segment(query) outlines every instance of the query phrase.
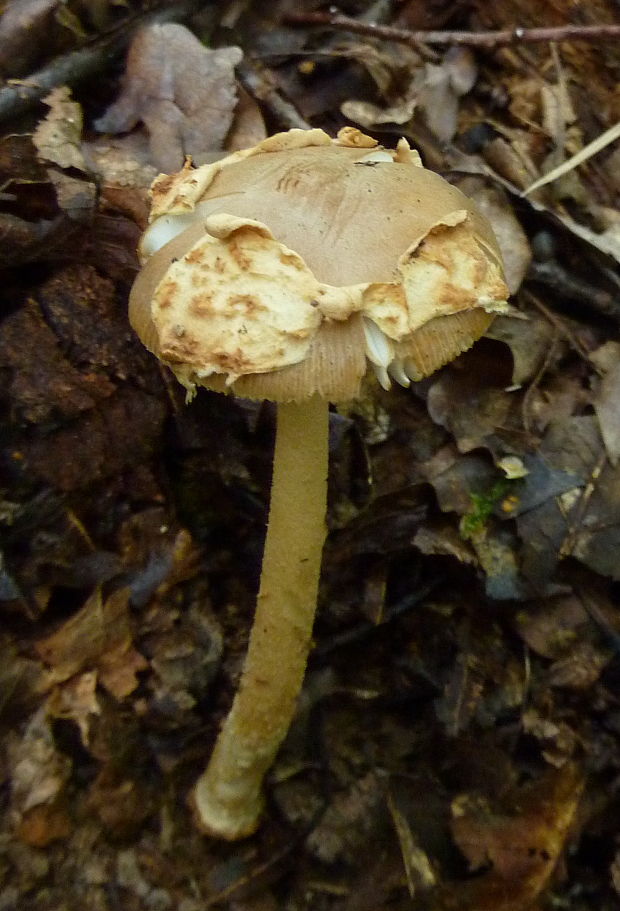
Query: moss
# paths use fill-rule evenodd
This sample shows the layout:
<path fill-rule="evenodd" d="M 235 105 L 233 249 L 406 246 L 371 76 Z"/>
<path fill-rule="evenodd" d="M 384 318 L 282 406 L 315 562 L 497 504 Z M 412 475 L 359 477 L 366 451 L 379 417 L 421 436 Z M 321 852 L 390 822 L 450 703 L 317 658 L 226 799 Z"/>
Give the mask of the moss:
<path fill-rule="evenodd" d="M 505 477 L 497 481 L 484 493 L 470 493 L 471 505 L 467 513 L 462 516 L 459 528 L 460 534 L 465 540 L 469 540 L 482 532 L 489 518 L 494 511 L 499 502 L 505 498 L 511 488 L 511 481 Z"/>

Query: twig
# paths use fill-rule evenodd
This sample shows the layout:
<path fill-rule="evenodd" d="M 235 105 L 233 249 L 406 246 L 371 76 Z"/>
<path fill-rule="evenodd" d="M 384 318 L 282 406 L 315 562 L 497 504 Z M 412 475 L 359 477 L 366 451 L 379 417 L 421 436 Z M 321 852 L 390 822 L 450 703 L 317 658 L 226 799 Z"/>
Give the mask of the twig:
<path fill-rule="evenodd" d="M 606 637 L 616 653 L 620 653 L 620 634 L 613 627 L 603 612 L 598 606 L 593 598 L 578 586 L 575 586 L 575 593 L 583 606 L 590 619 Z"/>
<path fill-rule="evenodd" d="M 281 128 L 291 129 L 293 128 L 308 129 L 312 126 L 304 119 L 291 102 L 284 98 L 277 89 L 273 78 L 269 71 L 261 66 L 258 62 L 246 58 L 237 68 L 236 72 L 240 81 L 245 89 L 265 106 Z"/>
<path fill-rule="evenodd" d="M 563 336 L 574 351 L 587 363 L 589 367 L 593 367 L 595 371 L 600 372 L 590 357 L 589 353 L 562 319 L 542 303 L 537 296 L 526 290 L 524 294 L 527 300 L 538 309 L 540 313 L 544 316 L 553 327 L 558 335 Z"/>
<path fill-rule="evenodd" d="M 559 554 L 561 558 L 571 556 L 576 545 L 578 533 L 584 526 L 584 520 L 588 510 L 591 498 L 596 488 L 607 459 L 607 454 L 603 450 L 591 471 L 589 480 L 581 492 L 577 502 L 566 517 L 568 528 L 567 534 L 559 548 Z"/>
<path fill-rule="evenodd" d="M 197 0 L 185 0 L 185 2 L 173 2 L 146 15 L 140 14 L 126 19 L 112 32 L 100 38 L 87 46 L 55 58 L 48 66 L 22 80 L 12 82 L 0 88 L 0 121 L 20 115 L 32 107 L 54 88 L 61 85 L 73 85 L 104 68 L 126 48 L 138 28 L 151 24 L 182 20 L 202 5 Z"/>
<path fill-rule="evenodd" d="M 610 144 L 620 138 L 620 123 L 616 123 L 570 158 L 551 170 L 533 183 L 526 189 L 521 192 L 525 197 L 534 191 L 568 173 L 579 165 L 595 155 Z"/>
<path fill-rule="evenodd" d="M 558 262 L 554 260 L 547 262 L 532 262 L 528 272 L 528 279 L 548 287 L 561 298 L 565 298 L 586 306 L 603 316 L 616 322 L 620 322 L 620 306 L 614 294 L 592 285 L 587 281 L 574 274 L 569 272 Z"/>
<path fill-rule="evenodd" d="M 529 435 L 532 429 L 531 412 L 531 402 L 535 392 L 539 387 L 544 376 L 555 361 L 558 349 L 558 338 L 559 334 L 556 330 L 550 341 L 543 362 L 535 376 L 526 390 L 523 397 L 521 409 L 523 426 L 525 431 Z"/>
<path fill-rule="evenodd" d="M 414 46 L 421 44 L 434 45 L 453 45 L 489 48 L 510 44 L 576 41 L 609 41 L 620 37 L 620 25 L 577 26 L 573 25 L 538 28 L 517 28 L 484 32 L 446 31 L 415 31 L 360 21 L 350 17 L 317 12 L 304 14 L 289 14 L 284 19 L 289 24 L 322 25 L 336 29 L 393 41 Z"/>

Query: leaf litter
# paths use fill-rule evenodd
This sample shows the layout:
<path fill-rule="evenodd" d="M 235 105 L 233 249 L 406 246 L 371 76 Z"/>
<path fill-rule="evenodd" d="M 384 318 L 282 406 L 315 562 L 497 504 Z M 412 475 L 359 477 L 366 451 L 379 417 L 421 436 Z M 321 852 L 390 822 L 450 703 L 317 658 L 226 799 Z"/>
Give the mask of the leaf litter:
<path fill-rule="evenodd" d="M 617 171 L 613 148 L 589 145 L 613 130 L 619 112 L 602 71 L 613 52 L 522 45 L 472 54 L 406 51 L 384 41 L 286 25 L 284 15 L 313 5 L 284 3 L 267 13 L 247 3 L 226 9 L 225 40 L 207 47 L 199 20 L 140 33 L 130 52 L 120 93 L 106 72 L 99 87 L 56 88 L 33 119 L 0 139 L 6 304 L 0 328 L 2 386 L 1 603 L 3 618 L 2 774 L 7 796 L 0 825 L 1 900 L 7 908 L 27 900 L 34 909 L 107 907 L 111 889 L 128 908 L 305 908 L 541 911 L 553 907 L 615 909 L 618 892 L 617 812 L 620 495 L 616 291 Z M 506 256 L 514 310 L 496 320 L 485 340 L 433 378 L 390 395 L 373 386 L 332 420 L 331 512 L 313 659 L 299 715 L 271 777 L 269 807 L 260 833 L 241 845 L 219 846 L 193 830 L 185 800 L 233 692 L 246 642 L 260 560 L 273 425 L 271 409 L 202 395 L 190 406 L 133 339 L 126 321 L 126 297 L 136 266 L 133 250 L 147 211 L 146 190 L 154 173 L 256 141 L 264 128 L 287 128 L 288 103 L 330 132 L 358 116 L 389 146 L 403 134 L 429 162 L 477 198 L 494 224 Z M 542 19 L 540 10 L 516 0 L 510 11 L 472 5 L 471 28 Z M 270 92 L 256 101 L 234 74 L 258 50 L 269 75 Z M 60 29 L 75 42 L 123 12 L 109 8 L 99 17 L 91 8 Z M 401 22 L 441 27 L 450 19 L 411 0 L 397 5 Z M 564 158 L 568 177 L 521 198 L 521 191 Z M 19 34 L 15 32 L 6 67 L 18 72 Z M 54 4 L 30 4 L 26 14 L 45 20 Z M 358 10 L 391 21 L 385 4 Z M 592 14 L 607 22 L 611 5 L 601 0 Z M 583 103 L 591 86 L 601 104 Z"/>

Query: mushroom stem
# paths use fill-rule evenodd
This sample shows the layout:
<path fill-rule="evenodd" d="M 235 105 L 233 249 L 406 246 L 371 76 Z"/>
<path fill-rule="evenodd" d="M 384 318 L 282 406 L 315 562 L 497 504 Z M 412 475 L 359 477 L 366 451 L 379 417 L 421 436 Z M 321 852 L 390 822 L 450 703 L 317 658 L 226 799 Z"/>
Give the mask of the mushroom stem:
<path fill-rule="evenodd" d="M 303 402 L 279 404 L 269 519 L 256 612 L 239 689 L 219 735 L 209 763 L 194 790 L 194 803 L 200 826 L 210 834 L 232 840 L 249 835 L 256 829 L 262 806 L 262 781 L 290 727 L 304 675 L 314 621 L 325 529 L 328 458 L 328 403 L 316 395 Z"/>

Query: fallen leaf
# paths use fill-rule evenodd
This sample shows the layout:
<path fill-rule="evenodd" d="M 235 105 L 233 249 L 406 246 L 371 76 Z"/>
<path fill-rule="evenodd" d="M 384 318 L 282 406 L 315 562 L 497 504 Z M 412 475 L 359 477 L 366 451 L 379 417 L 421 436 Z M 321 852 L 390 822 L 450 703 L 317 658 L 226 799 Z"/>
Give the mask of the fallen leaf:
<path fill-rule="evenodd" d="M 470 908 L 482 906 L 488 895 L 503 891 L 506 897 L 505 902 L 494 907 L 521 909 L 529 908 L 547 886 L 565 848 L 576 814 L 583 786 L 583 776 L 576 766 L 567 764 L 561 770 L 549 772 L 531 783 L 516 789 L 507 798 L 502 809 L 493 808 L 485 799 L 466 794 L 454 800 L 452 807 L 452 830 L 455 841 L 467 859 L 472 870 L 491 869 L 479 877 L 471 888 L 478 903 L 463 905 Z"/>
<path fill-rule="evenodd" d="M 497 454 L 504 455 L 511 422 L 517 430 L 517 416 L 513 405 L 515 398 L 513 393 L 506 391 L 510 378 L 508 359 L 497 357 L 497 348 L 487 349 L 479 345 L 464 357 L 459 358 L 447 369 L 433 377 L 428 387 L 427 403 L 428 411 L 433 421 L 448 430 L 455 438 L 459 451 L 463 453 L 482 447 L 494 452 L 500 444 L 497 433 L 499 427 L 502 431 L 502 451 Z M 518 439 L 523 437 L 519 426 Z"/>
<path fill-rule="evenodd" d="M 78 727 L 83 745 L 88 748 L 90 740 L 90 728 L 93 718 L 101 713 L 101 707 L 96 694 L 97 680 L 97 672 L 90 671 L 79 675 L 54 688 L 48 699 L 47 706 L 48 714 L 52 717 L 73 721 Z"/>
<path fill-rule="evenodd" d="M 554 662 L 549 669 L 548 676 L 549 685 L 555 687 L 561 687 L 575 691 L 589 689 L 599 678 L 603 670 L 611 660 L 613 656 L 612 651 L 588 640 L 575 643 L 573 647 L 568 654 Z"/>
<path fill-rule="evenodd" d="M 543 606 L 538 607 L 535 601 L 516 615 L 515 624 L 519 634 L 532 652 L 547 659 L 557 659 L 565 655 L 572 646 L 590 627 L 589 617 L 580 599 L 573 594 L 559 596 L 546 600 Z"/>
<path fill-rule="evenodd" d="M 425 64 L 424 77 L 417 94 L 419 103 L 424 112 L 426 122 L 432 133 L 441 141 L 448 142 L 453 138 L 457 130 L 458 122 L 459 98 L 471 90 L 477 80 L 477 67 L 473 53 L 469 48 L 456 46 L 449 49 L 440 65 Z"/>
<path fill-rule="evenodd" d="M 506 282 L 511 294 L 515 294 L 525 279 L 532 257 L 530 246 L 526 234 L 517 218 L 505 192 L 500 188 L 491 185 L 481 177 L 469 176 L 456 181 L 456 186 L 467 196 L 473 199 L 481 212 L 491 224 L 502 254 Z M 503 317 L 504 321 L 509 319 Z"/>
<path fill-rule="evenodd" d="M 59 86 L 43 99 L 50 109 L 49 113 L 39 124 L 33 133 L 33 142 L 41 158 L 64 169 L 68 168 L 85 169 L 85 162 L 81 147 L 81 139 L 83 119 L 80 105 L 71 99 L 71 90 L 66 86 Z"/>
<path fill-rule="evenodd" d="M 225 147 L 227 152 L 231 152 L 252 147 L 256 145 L 267 137 L 267 129 L 259 106 L 256 101 L 243 87 L 238 86 L 238 101 L 231 128 L 226 140 Z"/>
<path fill-rule="evenodd" d="M 104 600 L 99 586 L 81 610 L 67 621 L 52 635 L 38 641 L 35 645 L 37 653 L 51 668 L 51 680 L 60 683 L 82 670 L 88 668 L 101 668 L 101 680 L 104 685 L 109 685 L 112 693 L 122 698 L 137 685 L 136 672 L 144 668 L 145 663 L 131 646 L 131 627 L 128 607 L 130 590 L 126 588 L 119 589 Z"/>
<path fill-rule="evenodd" d="M 398 838 L 407 878 L 409 893 L 412 899 L 421 891 L 425 891 L 436 885 L 437 879 L 428 855 L 419 845 L 415 833 L 410 825 L 406 814 L 401 811 L 395 795 L 388 793 L 388 806 Z"/>
<path fill-rule="evenodd" d="M 40 122 L 33 135 L 33 142 L 43 163 L 48 163 L 47 172 L 50 181 L 54 188 L 59 208 L 75 221 L 85 221 L 94 213 L 96 200 L 96 188 L 93 181 L 84 176 L 80 177 L 66 173 L 67 168 L 85 172 L 87 167 L 81 147 L 81 137 L 83 121 L 80 105 L 73 101 L 68 87 L 62 86 L 55 89 L 44 99 L 50 108 L 48 115 Z"/>
<path fill-rule="evenodd" d="M 595 470 L 585 489 L 582 502 L 577 504 L 571 514 L 569 527 L 570 543 L 563 548 L 566 555 L 572 554 L 597 572 L 610 577 L 616 580 L 620 580 L 620 565 L 618 559 L 620 544 L 620 465 L 614 466 L 604 465 L 600 474 Z"/>
<path fill-rule="evenodd" d="M 89 167 L 99 178 L 105 190 L 109 187 L 123 188 L 122 196 L 126 196 L 128 187 L 148 188 L 157 175 L 157 168 L 153 165 L 148 136 L 141 132 L 135 132 L 119 138 L 113 137 L 84 142 L 83 147 L 84 155 Z M 149 207 L 146 198 L 141 202 L 145 209 L 142 218 L 142 226 L 145 227 Z"/>
<path fill-rule="evenodd" d="M 563 768 L 575 755 L 579 747 L 579 737 L 568 724 L 560 721 L 556 722 L 531 706 L 523 712 L 521 718 L 524 732 L 536 738 L 540 746 L 542 756 L 548 764 L 559 769 Z"/>
<path fill-rule="evenodd" d="M 232 122 L 236 100 L 234 68 L 242 59 L 242 51 L 237 46 L 207 49 L 185 26 L 170 23 L 152 25 L 138 32 L 129 50 L 122 93 L 117 100 L 94 125 L 101 132 L 117 133 L 129 131 L 139 122 L 143 122 L 149 132 L 152 160 L 158 169 L 170 173 L 180 169 L 187 155 L 200 165 L 208 152 L 221 151 Z"/>
<path fill-rule="evenodd" d="M 147 669 L 149 665 L 146 659 L 133 647 L 129 641 L 125 641 L 102 655 L 98 663 L 100 681 L 103 687 L 117 699 L 121 700 L 134 691 L 140 682 L 136 674 Z"/>
<path fill-rule="evenodd" d="M 349 789 L 334 799 L 320 821 L 307 838 L 306 843 L 309 850 L 325 864 L 354 858 L 357 849 L 373 830 L 377 834 L 378 814 L 383 808 L 385 800 L 385 780 L 383 775 L 370 772 L 362 778 L 353 782 Z"/>
<path fill-rule="evenodd" d="M 56 799 L 67 783 L 71 772 L 71 760 L 57 750 L 51 730 L 46 707 L 42 706 L 29 720 L 22 735 L 12 732 L 8 742 L 8 764 L 11 787 L 11 800 L 13 809 L 19 818 L 33 808 L 43 804 L 50 804 Z"/>
<path fill-rule="evenodd" d="M 24 843 L 36 848 L 43 848 L 54 842 L 68 837 L 72 831 L 72 824 L 66 809 L 60 804 L 41 804 L 32 808 L 25 813 L 16 829 L 17 837 Z"/>
<path fill-rule="evenodd" d="M 58 4 L 58 0 L 18 0 L 18 2 L 4 4 L 0 24 L 0 72 L 15 77 L 24 75 L 36 60 L 40 50 L 49 45 L 49 26 L 54 12 Z"/>
<path fill-rule="evenodd" d="M 519 386 L 534 378 L 542 366 L 548 353 L 550 344 L 554 334 L 554 330 L 550 322 L 538 314 L 530 313 L 525 320 L 517 320 L 508 316 L 497 316 L 487 332 L 487 336 L 502 342 L 509 346 L 513 359 L 512 385 Z"/>
<path fill-rule="evenodd" d="M 417 103 L 414 98 L 405 98 L 387 106 L 380 106 L 364 100 L 353 100 L 344 102 L 341 106 L 341 110 L 344 116 L 365 128 L 371 129 L 378 125 L 389 123 L 400 125 L 408 123 L 413 116 Z"/>
<path fill-rule="evenodd" d="M 591 354 L 594 363 L 604 372 L 593 397 L 593 403 L 608 457 L 612 465 L 616 466 L 620 458 L 620 410 L 617 405 L 620 400 L 620 343 L 609 341 Z"/>

